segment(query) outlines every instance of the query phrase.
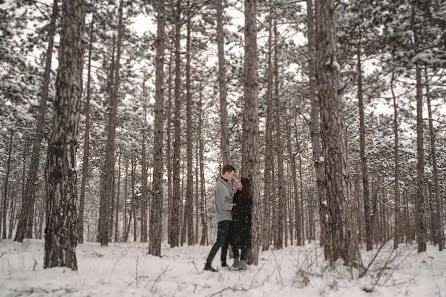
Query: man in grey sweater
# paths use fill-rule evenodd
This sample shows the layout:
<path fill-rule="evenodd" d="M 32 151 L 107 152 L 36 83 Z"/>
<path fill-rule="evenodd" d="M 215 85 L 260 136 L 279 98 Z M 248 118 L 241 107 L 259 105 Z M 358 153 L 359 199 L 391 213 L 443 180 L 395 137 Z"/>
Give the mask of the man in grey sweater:
<path fill-rule="evenodd" d="M 214 258 L 219 249 L 221 248 L 221 257 L 222 267 L 227 267 L 226 260 L 228 245 L 229 235 L 231 231 L 232 223 L 232 209 L 233 205 L 232 203 L 233 197 L 230 188 L 229 183 L 234 177 L 235 169 L 230 165 L 225 165 L 222 170 L 222 174 L 218 179 L 216 183 L 214 192 L 215 196 L 215 200 L 216 220 L 218 224 L 217 239 L 212 248 L 207 258 L 204 270 L 215 272 L 217 271 L 211 265 Z"/>

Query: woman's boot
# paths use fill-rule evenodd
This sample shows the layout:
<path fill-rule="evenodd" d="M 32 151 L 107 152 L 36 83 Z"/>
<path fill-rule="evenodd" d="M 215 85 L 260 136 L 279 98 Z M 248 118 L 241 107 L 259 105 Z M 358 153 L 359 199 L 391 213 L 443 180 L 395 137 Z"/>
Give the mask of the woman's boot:
<path fill-rule="evenodd" d="M 234 258 L 234 260 L 233 264 L 230 268 L 230 270 L 239 270 L 240 268 L 240 260 L 238 258 Z"/>

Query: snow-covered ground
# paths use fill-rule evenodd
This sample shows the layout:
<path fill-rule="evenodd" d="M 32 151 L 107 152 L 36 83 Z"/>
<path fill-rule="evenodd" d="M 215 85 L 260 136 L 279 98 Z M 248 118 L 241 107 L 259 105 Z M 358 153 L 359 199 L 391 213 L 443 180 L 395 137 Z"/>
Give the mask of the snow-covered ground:
<path fill-rule="evenodd" d="M 203 272 L 203 264 L 210 247 L 195 246 L 176 248 L 162 247 L 163 258 L 158 258 L 147 254 L 147 245 L 138 243 L 112 244 L 108 247 L 101 247 L 95 243 L 87 243 L 77 247 L 77 256 L 79 269 L 76 273 L 66 268 L 43 269 L 43 240 L 26 240 L 23 245 L 8 240 L 0 240 L 0 296 L 114 296 L 118 297 L 135 296 L 244 296 L 303 296 L 307 297 L 320 296 L 410 296 L 423 297 L 446 296 L 446 251 L 440 252 L 433 246 L 428 246 L 427 253 L 417 254 L 415 246 L 402 246 L 395 252 L 391 252 L 391 242 L 383 248 L 370 267 L 366 276 L 358 279 L 356 270 L 352 271 L 340 264 L 331 270 L 323 260 L 322 250 L 313 242 L 303 247 L 289 247 L 279 251 L 267 251 L 260 254 L 259 266 L 250 266 L 247 271 L 235 272 L 220 268 L 218 273 Z M 376 249 L 368 253 L 361 251 L 365 267 L 376 253 Z M 212 266 L 220 266 L 218 253 Z"/>

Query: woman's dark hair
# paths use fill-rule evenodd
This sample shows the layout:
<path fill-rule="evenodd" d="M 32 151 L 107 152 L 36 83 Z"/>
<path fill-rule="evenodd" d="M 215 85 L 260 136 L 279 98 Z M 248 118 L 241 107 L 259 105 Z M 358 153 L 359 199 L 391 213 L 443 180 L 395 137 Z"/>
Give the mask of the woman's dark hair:
<path fill-rule="evenodd" d="M 242 177 L 241 180 L 242 185 L 243 187 L 241 191 L 244 194 L 250 197 L 252 197 L 251 194 L 251 183 L 250 179 Z"/>

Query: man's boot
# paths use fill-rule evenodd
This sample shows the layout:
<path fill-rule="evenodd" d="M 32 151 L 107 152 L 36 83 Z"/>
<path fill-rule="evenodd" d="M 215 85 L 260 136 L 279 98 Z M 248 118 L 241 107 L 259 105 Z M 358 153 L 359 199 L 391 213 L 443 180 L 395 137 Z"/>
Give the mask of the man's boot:
<path fill-rule="evenodd" d="M 210 263 L 206 263 L 204 269 L 206 271 L 217 272 L 217 270 L 216 270 L 212 267 Z"/>

